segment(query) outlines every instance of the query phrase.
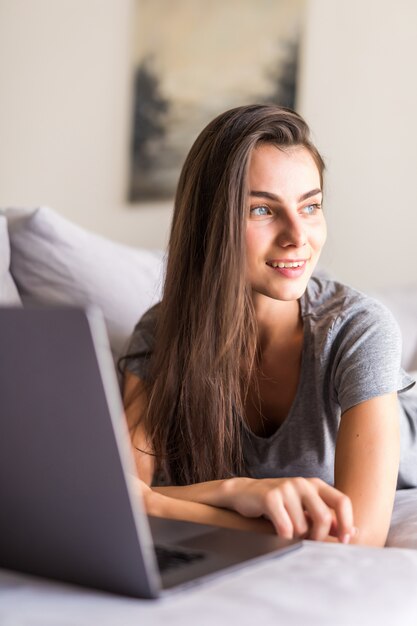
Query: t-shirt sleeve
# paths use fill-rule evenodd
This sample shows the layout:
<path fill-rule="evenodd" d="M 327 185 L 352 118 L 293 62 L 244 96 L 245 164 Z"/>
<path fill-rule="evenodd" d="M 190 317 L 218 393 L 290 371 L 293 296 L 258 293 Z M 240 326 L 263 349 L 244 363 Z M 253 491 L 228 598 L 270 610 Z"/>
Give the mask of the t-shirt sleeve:
<path fill-rule="evenodd" d="M 340 314 L 333 331 L 337 335 L 333 338 L 335 354 L 333 378 L 334 382 L 334 391 L 342 412 L 366 400 L 389 393 L 405 391 L 415 384 L 413 379 L 400 367 L 401 357 L 402 341 L 399 327 L 392 314 L 384 305 L 370 298 L 364 298 Z"/>
<path fill-rule="evenodd" d="M 144 380 L 148 380 L 149 374 L 150 359 L 154 349 L 158 304 L 147 311 L 140 319 L 136 325 L 130 339 L 127 352 L 125 359 L 126 369 L 134 374 Z"/>

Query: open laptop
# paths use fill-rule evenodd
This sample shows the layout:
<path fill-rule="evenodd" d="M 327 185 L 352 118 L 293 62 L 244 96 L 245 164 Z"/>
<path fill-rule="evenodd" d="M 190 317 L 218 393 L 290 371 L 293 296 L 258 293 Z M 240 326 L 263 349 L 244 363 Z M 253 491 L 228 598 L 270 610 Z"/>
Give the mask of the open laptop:
<path fill-rule="evenodd" d="M 285 554 L 301 546 L 301 540 L 284 540 L 276 536 L 148 517 L 131 482 L 135 471 L 118 383 L 102 315 L 95 308 L 0 308 L 0 567 L 16 570 L 139 598 L 155 598 L 164 591 L 185 586 L 266 556 Z"/>

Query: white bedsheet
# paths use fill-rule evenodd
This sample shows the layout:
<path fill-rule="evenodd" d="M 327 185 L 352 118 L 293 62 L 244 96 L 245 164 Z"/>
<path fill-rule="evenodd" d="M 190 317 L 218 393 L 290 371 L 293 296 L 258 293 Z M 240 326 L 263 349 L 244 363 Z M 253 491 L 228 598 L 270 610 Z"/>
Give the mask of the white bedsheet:
<path fill-rule="evenodd" d="M 279 624 L 287 626 L 417 626 L 417 550 L 402 547 L 374 548 L 305 541 L 301 549 L 281 558 L 264 562 L 227 576 L 220 577 L 213 582 L 155 602 L 134 600 L 28 577 L 0 570 L 0 626 L 70 626 L 75 625 L 160 626 L 206 626 L 250 626 Z M 417 489 L 398 492 L 388 545 L 417 547 Z"/>

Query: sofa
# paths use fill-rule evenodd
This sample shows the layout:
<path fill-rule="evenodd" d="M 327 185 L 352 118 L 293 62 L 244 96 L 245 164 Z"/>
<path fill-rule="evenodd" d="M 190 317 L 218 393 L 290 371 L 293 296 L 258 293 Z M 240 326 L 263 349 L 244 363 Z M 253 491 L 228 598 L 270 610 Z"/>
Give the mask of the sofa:
<path fill-rule="evenodd" d="M 314 624 L 417 624 L 417 488 L 397 492 L 389 535 L 385 549 L 329 544 L 307 541 L 297 554 L 249 569 L 220 583 L 215 583 L 169 601 L 165 601 L 152 609 L 144 602 L 115 598 L 111 602 L 107 595 L 40 580 L 0 570 L 0 623 L 27 624 L 141 623 L 158 624 L 169 618 L 171 623 L 194 623 L 198 606 L 206 608 L 199 612 L 199 623 L 226 622 L 238 611 L 240 624 L 251 623 L 257 615 L 266 623 L 304 624 L 307 619 Z M 90 232 L 66 219 L 50 208 L 43 207 L 34 209 L 0 209 L 0 306 L 24 306 L 31 302 L 46 302 L 63 304 L 98 305 L 103 312 L 115 361 L 122 354 L 134 325 L 143 312 L 160 298 L 164 271 L 164 255 L 162 251 L 132 248 Z M 399 323 L 404 339 L 403 366 L 410 371 L 417 371 L 417 286 L 407 289 L 395 287 L 373 294 L 391 308 Z M 343 598 L 356 597 L 357 609 L 347 601 L 342 611 Z M 270 582 L 279 578 L 279 589 Z M 83 606 L 90 618 L 83 617 Z M 377 586 L 385 590 L 380 597 Z"/>

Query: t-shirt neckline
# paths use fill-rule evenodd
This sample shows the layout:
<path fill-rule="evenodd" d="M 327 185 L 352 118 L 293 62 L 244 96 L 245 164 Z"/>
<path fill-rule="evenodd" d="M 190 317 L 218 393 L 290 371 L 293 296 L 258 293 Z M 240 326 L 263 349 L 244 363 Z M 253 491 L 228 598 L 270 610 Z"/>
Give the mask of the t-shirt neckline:
<path fill-rule="evenodd" d="M 279 437 L 282 432 L 285 431 L 291 421 L 301 394 L 301 391 L 304 386 L 307 345 L 309 344 L 310 332 L 309 324 L 306 324 L 306 305 L 305 300 L 308 284 L 305 291 L 299 299 L 300 307 L 300 312 L 303 323 L 303 340 L 301 354 L 300 374 L 295 395 L 287 415 L 284 420 L 270 436 L 262 436 L 257 434 L 252 431 L 243 418 L 242 419 L 243 427 L 249 436 L 259 441 L 270 442 Z"/>

